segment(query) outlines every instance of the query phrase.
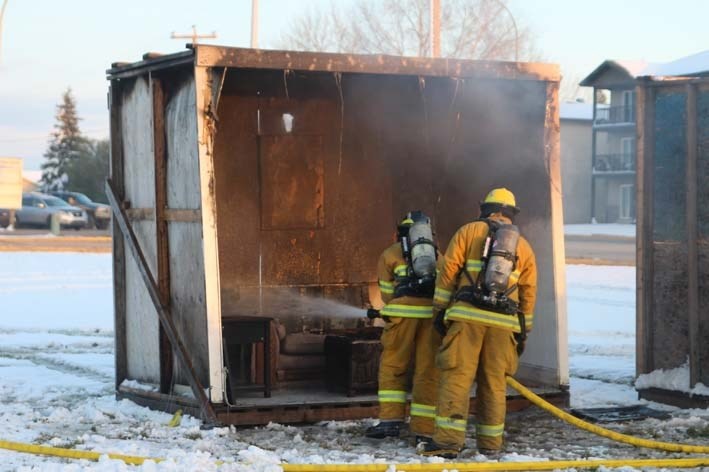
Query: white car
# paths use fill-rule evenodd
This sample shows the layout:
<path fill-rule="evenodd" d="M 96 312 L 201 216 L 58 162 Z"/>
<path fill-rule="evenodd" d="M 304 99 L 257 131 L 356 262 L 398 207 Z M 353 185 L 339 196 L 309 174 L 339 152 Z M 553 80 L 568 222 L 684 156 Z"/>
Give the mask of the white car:
<path fill-rule="evenodd" d="M 52 215 L 58 215 L 60 226 L 73 228 L 78 230 L 87 226 L 88 220 L 86 212 L 79 208 L 70 205 L 62 199 L 52 196 L 36 192 L 32 192 L 23 194 L 22 203 L 22 209 L 16 211 L 15 220 L 15 226 L 36 226 L 51 227 L 51 223 Z"/>

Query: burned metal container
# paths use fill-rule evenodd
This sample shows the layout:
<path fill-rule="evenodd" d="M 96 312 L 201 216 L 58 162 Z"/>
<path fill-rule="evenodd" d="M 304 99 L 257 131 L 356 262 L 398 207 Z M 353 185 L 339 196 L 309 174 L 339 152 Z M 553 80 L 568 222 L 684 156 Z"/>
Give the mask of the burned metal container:
<path fill-rule="evenodd" d="M 116 387 L 119 396 L 164 409 L 187 408 L 210 421 L 245 424 L 343 419 L 377 415 L 376 395 L 348 397 L 328 392 L 324 382 L 324 339 L 331 331 L 356 327 L 367 305 L 381 306 L 376 280 L 376 263 L 381 252 L 391 244 L 396 222 L 410 210 L 419 209 L 432 217 L 438 245 L 443 249 L 457 228 L 478 217 L 478 204 L 491 188 L 503 186 L 514 191 L 522 211 L 517 223 L 537 253 L 539 289 L 534 328 L 518 376 L 563 401 L 568 381 L 563 237 L 559 161 L 558 68 L 554 65 L 256 50 L 196 45 L 181 53 L 163 56 L 147 54 L 141 62 L 116 64 L 109 70 L 112 152 L 108 191 L 115 213 L 114 263 L 116 335 Z M 267 399 L 262 391 L 235 393 L 231 402 L 225 395 L 230 375 L 225 367 L 223 325 L 233 334 L 241 316 L 259 317 L 271 332 L 255 331 L 253 336 L 238 336 L 239 366 L 253 365 L 253 379 L 276 376 Z M 268 348 L 242 349 L 250 338 L 256 346 L 268 338 Z M 180 385 L 188 385 L 192 395 L 178 395 Z M 240 371 L 240 383 L 250 376 Z"/>
<path fill-rule="evenodd" d="M 689 383 L 683 391 L 661 386 L 640 386 L 640 397 L 681 406 L 709 406 L 709 396 L 688 392 L 699 383 L 709 387 L 709 268 L 709 143 L 709 78 L 640 78 L 638 85 L 638 153 L 637 192 L 638 196 L 637 299 L 637 374 L 641 375 L 660 370 L 689 369 Z"/>
<path fill-rule="evenodd" d="M 343 332 L 333 332 L 325 338 L 326 370 L 326 383 L 329 391 L 345 392 L 349 398 L 359 393 L 376 393 L 378 385 L 378 370 L 382 347 L 379 341 L 382 332 L 381 328 L 371 328 L 366 330 L 347 330 Z"/>

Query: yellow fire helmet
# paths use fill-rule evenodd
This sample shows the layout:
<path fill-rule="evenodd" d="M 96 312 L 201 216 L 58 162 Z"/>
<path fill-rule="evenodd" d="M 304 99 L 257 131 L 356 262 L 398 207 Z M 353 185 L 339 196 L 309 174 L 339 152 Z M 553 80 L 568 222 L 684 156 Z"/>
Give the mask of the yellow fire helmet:
<path fill-rule="evenodd" d="M 418 210 L 414 210 L 409 212 L 399 223 L 397 226 L 397 236 L 400 240 L 401 237 L 407 236 L 410 228 L 416 221 L 423 220 L 427 220 L 428 218 L 422 211 Z"/>
<path fill-rule="evenodd" d="M 514 194 L 509 190 L 505 188 L 495 188 L 488 193 L 483 202 L 481 202 L 481 212 L 488 214 L 496 211 L 504 213 L 511 213 L 512 216 L 517 214 L 520 210 L 516 205 L 516 200 Z"/>

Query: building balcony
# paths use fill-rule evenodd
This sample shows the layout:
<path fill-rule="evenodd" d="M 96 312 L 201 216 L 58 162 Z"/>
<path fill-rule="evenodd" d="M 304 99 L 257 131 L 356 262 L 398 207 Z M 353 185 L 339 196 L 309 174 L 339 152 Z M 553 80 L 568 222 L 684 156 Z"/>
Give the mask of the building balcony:
<path fill-rule="evenodd" d="M 597 107 L 595 115 L 594 125 L 599 126 L 625 124 L 635 124 L 635 108 L 632 106 L 612 106 L 610 107 Z"/>
<path fill-rule="evenodd" d="M 632 174 L 636 172 L 635 157 L 635 153 L 621 154 L 604 154 L 596 155 L 594 162 L 593 173 L 596 174 Z"/>

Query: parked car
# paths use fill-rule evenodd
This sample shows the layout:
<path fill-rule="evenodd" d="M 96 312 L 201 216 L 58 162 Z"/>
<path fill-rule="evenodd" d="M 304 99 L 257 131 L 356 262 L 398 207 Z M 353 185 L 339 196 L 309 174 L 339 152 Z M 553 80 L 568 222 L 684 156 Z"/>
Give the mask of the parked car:
<path fill-rule="evenodd" d="M 0 228 L 5 228 L 9 226 L 10 222 L 10 210 L 4 209 L 0 209 Z"/>
<path fill-rule="evenodd" d="M 22 209 L 16 211 L 15 222 L 16 226 L 25 225 L 50 227 L 52 215 L 57 214 L 61 227 L 70 227 L 78 230 L 87 226 L 88 220 L 87 213 L 80 208 L 69 205 L 66 201 L 56 197 L 36 192 L 23 193 L 22 204 Z"/>
<path fill-rule="evenodd" d="M 111 210 L 109 205 L 94 202 L 84 194 L 78 192 L 58 191 L 50 192 L 50 194 L 62 199 L 71 205 L 81 208 L 87 213 L 88 219 L 87 228 L 106 229 L 110 223 L 111 217 Z"/>

